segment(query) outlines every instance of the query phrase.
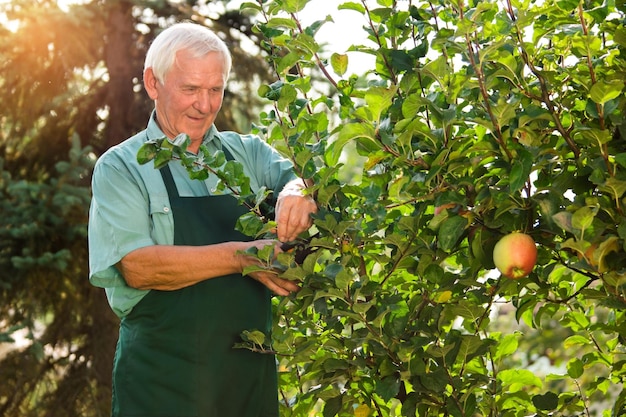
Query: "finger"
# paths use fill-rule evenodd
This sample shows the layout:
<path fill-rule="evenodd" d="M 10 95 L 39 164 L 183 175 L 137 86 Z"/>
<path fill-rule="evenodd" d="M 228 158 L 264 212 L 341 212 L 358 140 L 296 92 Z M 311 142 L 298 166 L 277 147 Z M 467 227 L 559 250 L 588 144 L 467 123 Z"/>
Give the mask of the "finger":
<path fill-rule="evenodd" d="M 302 214 L 294 209 L 290 209 L 288 213 L 283 218 L 282 216 L 278 225 L 278 231 L 277 235 L 280 241 L 285 242 L 295 240 L 300 233 L 308 229 L 310 225 L 308 214 Z"/>
<path fill-rule="evenodd" d="M 317 205 L 313 199 L 309 197 L 305 197 L 298 200 L 297 210 L 295 211 L 298 215 L 298 219 L 297 226 L 304 230 L 310 228 L 313 223 L 313 219 L 312 215 L 317 213 L 318 209 Z"/>
<path fill-rule="evenodd" d="M 273 280 L 266 277 L 262 277 L 256 278 L 255 276 L 255 279 L 264 285 L 271 291 L 277 295 L 283 296 L 287 296 L 291 293 L 288 290 L 280 286 L 275 282 Z"/>
<path fill-rule="evenodd" d="M 291 293 L 300 291 L 300 287 L 296 282 L 276 277 L 276 280 L 280 280 L 280 286 Z"/>
<path fill-rule="evenodd" d="M 299 214 L 296 218 L 296 215 L 289 219 L 287 237 L 286 235 L 287 241 L 291 241 L 297 239 L 300 234 L 310 228 L 312 224 L 312 219 L 307 215 L 303 216 Z"/>
<path fill-rule="evenodd" d="M 288 205 L 283 205 L 277 219 L 277 236 L 279 240 L 283 242 L 291 240 L 291 237 L 293 233 L 291 224 L 290 220 L 291 212 L 291 207 Z"/>
<path fill-rule="evenodd" d="M 288 280 L 280 278 L 277 276 L 270 276 L 269 279 L 271 282 L 272 288 L 276 288 L 273 290 L 276 294 L 285 296 L 300 290 L 300 286 L 293 281 Z"/>
<path fill-rule="evenodd" d="M 317 205 L 311 198 L 300 196 L 286 196 L 281 200 L 276 212 L 277 232 L 278 239 L 284 242 L 296 239 L 300 233 L 310 228 L 313 222 L 311 214 L 317 212 Z"/>
<path fill-rule="evenodd" d="M 280 278 L 274 274 L 265 272 L 267 273 L 260 273 L 250 274 L 253 278 L 261 283 L 266 286 L 269 290 L 278 295 L 283 296 L 289 296 L 292 292 L 296 292 L 300 290 L 300 288 L 294 281 L 287 280 Z"/>

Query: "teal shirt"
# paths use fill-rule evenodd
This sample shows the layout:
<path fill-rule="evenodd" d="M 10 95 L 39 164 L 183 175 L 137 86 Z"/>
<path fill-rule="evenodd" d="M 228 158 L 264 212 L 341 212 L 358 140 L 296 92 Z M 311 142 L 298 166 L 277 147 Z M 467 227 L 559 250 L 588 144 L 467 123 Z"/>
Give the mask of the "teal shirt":
<path fill-rule="evenodd" d="M 132 309 L 149 291 L 130 288 L 115 265 L 129 252 L 144 247 L 154 245 L 171 245 L 174 241 L 174 225 L 168 195 L 159 170 L 155 169 L 152 162 L 142 165 L 138 164 L 136 157 L 139 149 L 147 139 L 158 139 L 164 137 L 153 116 L 145 130 L 106 151 L 98 160 L 95 166 L 92 179 L 92 196 L 88 229 L 90 282 L 95 286 L 104 288 L 111 308 L 120 317 L 127 315 Z M 250 184 L 253 191 L 264 186 L 278 194 L 286 183 L 296 178 L 291 163 L 258 137 L 253 135 L 243 135 L 233 132 L 219 132 L 214 126 L 205 134 L 204 143 L 211 153 L 225 146 L 237 161 L 243 164 L 245 174 L 250 178 Z M 217 183 L 215 176 L 211 176 L 205 181 L 191 180 L 181 162 L 173 159 L 170 165 L 180 196 L 202 196 L 209 195 Z"/>

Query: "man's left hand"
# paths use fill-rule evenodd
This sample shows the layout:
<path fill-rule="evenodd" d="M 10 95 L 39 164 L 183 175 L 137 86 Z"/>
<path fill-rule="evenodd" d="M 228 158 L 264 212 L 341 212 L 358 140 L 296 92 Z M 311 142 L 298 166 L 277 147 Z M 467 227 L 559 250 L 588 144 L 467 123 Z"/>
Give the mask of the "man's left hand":
<path fill-rule="evenodd" d="M 308 195 L 299 195 L 291 193 L 279 195 L 276 206 L 277 237 L 282 242 L 287 242 L 295 240 L 299 234 L 307 230 L 311 227 L 313 221 L 311 214 L 317 213 L 317 206 L 314 200 Z"/>

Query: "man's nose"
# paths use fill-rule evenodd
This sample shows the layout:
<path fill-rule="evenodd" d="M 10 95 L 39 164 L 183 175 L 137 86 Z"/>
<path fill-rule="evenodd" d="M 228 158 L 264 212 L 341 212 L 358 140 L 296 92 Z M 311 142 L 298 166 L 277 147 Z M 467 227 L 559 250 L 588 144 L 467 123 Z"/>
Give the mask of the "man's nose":
<path fill-rule="evenodd" d="M 209 92 L 204 90 L 197 93 L 194 106 L 197 110 L 203 113 L 209 113 L 211 109 L 211 98 Z"/>

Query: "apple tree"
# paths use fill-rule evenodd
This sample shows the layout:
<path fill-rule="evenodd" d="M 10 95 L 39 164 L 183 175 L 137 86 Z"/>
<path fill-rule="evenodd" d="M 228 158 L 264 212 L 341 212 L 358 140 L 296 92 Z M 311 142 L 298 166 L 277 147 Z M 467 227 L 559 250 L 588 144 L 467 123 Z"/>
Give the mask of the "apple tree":
<path fill-rule="evenodd" d="M 293 161 L 300 175 L 309 182 L 320 207 L 311 232 L 294 251 L 280 256 L 285 276 L 302 282 L 302 291 L 294 298 L 275 301 L 278 315 L 271 346 L 279 355 L 283 416 L 424 416 L 625 415 L 626 393 L 621 387 L 626 377 L 626 277 L 624 195 L 626 191 L 626 132 L 623 126 L 626 30 L 624 2 L 588 0 L 420 1 L 382 0 L 338 3 L 336 8 L 362 22 L 364 40 L 347 51 L 335 51 L 315 38 L 331 17 L 305 25 L 302 20 L 309 2 L 305 0 L 244 2 L 243 9 L 260 19 L 255 28 L 263 37 L 277 80 L 258 91 L 273 104 L 256 130 Z M 537 244 L 537 262 L 532 274 L 515 281 L 494 270 L 493 246 L 504 235 L 517 231 L 530 235 Z M 350 58 L 360 53 L 373 57 L 371 67 L 349 73 Z"/>
<path fill-rule="evenodd" d="M 318 39 L 322 30 L 333 23 L 331 16 L 307 24 L 300 18 L 320 2 L 304 0 L 245 1 L 241 9 L 258 19 L 254 29 L 261 38 L 277 78 L 258 91 L 271 104 L 254 130 L 291 160 L 320 205 L 311 231 L 274 261 L 265 254 L 269 266 L 303 285 L 296 297 L 275 300 L 276 324 L 271 339 L 251 329 L 243 334 L 245 348 L 276 353 L 278 359 L 282 416 L 601 416 L 626 415 L 626 338 L 626 219 L 624 212 L 626 185 L 626 131 L 623 126 L 626 31 L 624 2 L 588 0 L 419 1 L 349 1 L 332 5 L 362 22 L 362 41 L 345 51 L 333 50 Z M 531 273 L 511 280 L 495 269 L 493 248 L 504 235 L 521 232 L 536 241 L 536 263 Z M 250 215 L 241 221 L 242 230 L 262 234 L 272 228 Z M 172 143 L 163 157 L 153 143 L 141 158 L 163 162 L 171 157 Z M 354 55 L 370 56 L 371 67 L 348 72 Z M 237 182 L 238 171 L 231 166 L 222 176 L 223 182 Z M 211 156 L 207 164 L 218 166 L 223 160 Z M 250 190 L 241 186 L 242 197 L 250 197 Z M 513 244 L 503 254 L 521 250 Z"/>

